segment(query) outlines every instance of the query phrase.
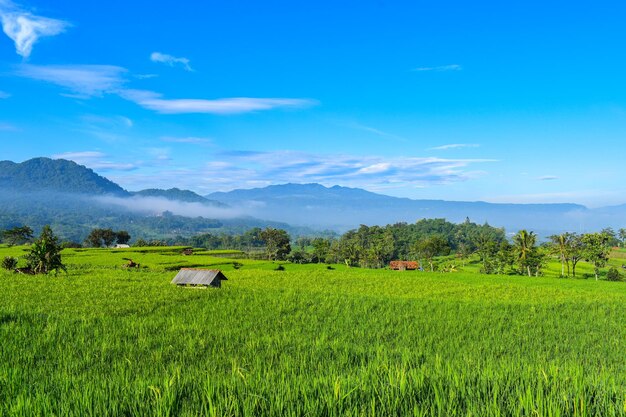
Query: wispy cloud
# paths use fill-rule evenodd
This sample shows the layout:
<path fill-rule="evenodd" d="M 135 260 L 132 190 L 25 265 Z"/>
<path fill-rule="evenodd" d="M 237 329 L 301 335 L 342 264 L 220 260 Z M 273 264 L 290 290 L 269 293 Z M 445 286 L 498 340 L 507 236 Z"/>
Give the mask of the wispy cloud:
<path fill-rule="evenodd" d="M 193 71 L 189 64 L 190 60 L 184 57 L 177 57 L 159 52 L 153 52 L 150 56 L 150 60 L 154 62 L 161 63 L 165 64 L 171 67 L 178 65 L 182 66 L 186 71 Z"/>
<path fill-rule="evenodd" d="M 478 144 L 446 144 L 448 145 L 443 145 L 435 147 L 430 148 L 430 150 L 448 150 L 452 149 L 473 148 L 477 148 L 481 146 Z"/>
<path fill-rule="evenodd" d="M 20 55 L 25 58 L 29 57 L 32 51 L 34 45 L 40 38 L 58 35 L 63 32 L 70 26 L 68 22 L 61 20 L 38 16 L 24 10 L 16 4 L 8 0 L 2 0 L 0 3 L 0 18 L 4 33 L 14 42 L 16 51 Z"/>
<path fill-rule="evenodd" d="M 542 176 L 537 178 L 537 180 L 542 181 L 549 181 L 558 180 L 559 178 L 559 177 L 551 175 L 545 175 L 547 176 Z"/>
<path fill-rule="evenodd" d="M 167 211 L 181 216 L 196 217 L 201 216 L 207 218 L 226 219 L 250 214 L 239 208 L 226 208 L 209 206 L 199 203 L 174 201 L 158 197 L 149 197 L 135 196 L 128 198 L 124 198 L 109 196 L 96 196 L 95 200 L 105 204 L 110 204 L 122 207 L 130 211 L 139 212 L 147 214 L 157 215 Z"/>
<path fill-rule="evenodd" d="M 223 158 L 207 164 L 202 177 L 211 179 L 218 188 L 232 188 L 289 182 L 309 183 L 314 182 L 326 185 L 344 185 L 367 188 L 393 184 L 408 187 L 446 184 L 469 180 L 481 174 L 471 169 L 472 165 L 493 161 L 484 159 L 448 159 L 428 157 L 406 157 L 386 158 L 374 156 L 360 156 L 328 154 L 315 154 L 290 151 L 262 152 L 238 151 L 223 152 Z"/>
<path fill-rule="evenodd" d="M 405 142 L 408 140 L 406 138 L 384 131 L 373 127 L 354 122 L 355 123 L 348 123 L 344 125 L 354 129 L 371 133 L 385 138 L 398 140 Z"/>
<path fill-rule="evenodd" d="M 193 113 L 216 114 L 235 114 L 280 108 L 303 108 L 315 105 L 317 101 L 306 99 L 278 98 L 249 98 L 245 97 L 214 99 L 164 99 L 161 94 L 155 92 L 142 90 L 125 90 L 121 92 L 121 96 L 145 108 L 159 113 L 168 114 L 186 114 Z"/>
<path fill-rule="evenodd" d="M 6 99 L 12 96 L 8 93 L 0 90 L 0 99 Z"/>
<path fill-rule="evenodd" d="M 86 98 L 96 96 L 101 96 L 106 93 L 111 93 L 121 88 L 125 82 L 123 76 L 127 72 L 125 68 L 116 66 L 102 65 L 53 65 L 41 66 L 24 64 L 17 67 L 16 74 L 23 77 L 34 79 L 51 83 L 65 88 L 77 96 L 82 98 Z"/>
<path fill-rule="evenodd" d="M 452 64 L 448 65 L 436 66 L 432 66 L 418 67 L 413 69 L 412 71 L 422 72 L 431 71 L 437 72 L 450 71 L 458 71 L 462 70 L 462 66 L 457 64 Z"/>
<path fill-rule="evenodd" d="M 159 139 L 164 142 L 176 143 L 187 144 L 204 145 L 208 145 L 212 144 L 212 140 L 208 138 L 192 137 L 174 137 L 166 136 Z"/>
<path fill-rule="evenodd" d="M 6 131 L 15 132 L 20 130 L 18 127 L 12 124 L 4 122 L 0 122 L 0 131 Z"/>
<path fill-rule="evenodd" d="M 122 67 L 106 65 L 54 65 L 42 66 L 22 64 L 15 71 L 15 75 L 47 82 L 63 87 L 71 92 L 71 97 L 86 98 L 108 94 L 115 94 L 146 109 L 165 114 L 188 114 L 192 113 L 211 114 L 236 114 L 281 108 L 287 109 L 306 108 L 319 104 L 316 100 L 296 98 L 251 98 L 245 97 L 210 99 L 166 99 L 156 92 L 145 90 L 137 90 L 125 88 L 127 81 L 125 77 L 127 70 Z"/>
<path fill-rule="evenodd" d="M 139 80 L 156 78 L 159 76 L 156 74 L 135 74 L 134 77 Z"/>
<path fill-rule="evenodd" d="M 98 171 L 129 171 L 137 169 L 138 165 L 131 163 L 124 163 L 111 161 L 104 153 L 97 151 L 83 151 L 81 152 L 69 152 L 52 155 L 52 158 L 57 159 L 62 159 L 71 160 L 79 164 Z"/>

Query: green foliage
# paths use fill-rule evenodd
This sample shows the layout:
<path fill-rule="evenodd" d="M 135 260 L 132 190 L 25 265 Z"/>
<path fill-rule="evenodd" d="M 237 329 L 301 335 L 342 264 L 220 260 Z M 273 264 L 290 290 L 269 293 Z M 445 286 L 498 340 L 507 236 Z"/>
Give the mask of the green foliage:
<path fill-rule="evenodd" d="M 426 259 L 430 267 L 432 273 L 434 270 L 433 260 L 435 256 L 444 256 L 450 254 L 450 247 L 446 239 L 438 235 L 434 235 L 420 239 L 414 246 L 414 251 L 417 257 L 420 258 Z"/>
<path fill-rule="evenodd" d="M 22 244 L 27 242 L 33 238 L 33 230 L 28 226 L 18 226 L 3 231 L 2 236 L 3 240 L 10 246 L 18 244 Z"/>
<path fill-rule="evenodd" d="M 611 237 L 610 235 L 600 232 L 602 233 L 592 233 L 584 234 L 581 239 L 584 246 L 583 253 L 586 260 L 594 265 L 594 271 L 595 279 L 598 280 L 599 276 L 599 270 L 607 264 L 610 247 L 609 245 Z"/>
<path fill-rule="evenodd" d="M 59 269 L 67 271 L 62 261 L 60 253 L 62 249 L 57 237 L 53 234 L 52 230 L 49 226 L 45 226 L 42 231 L 40 236 L 32 245 L 26 258 L 29 269 L 38 274 L 47 274 L 53 270 L 56 274 Z"/>
<path fill-rule="evenodd" d="M 126 231 L 124 230 L 120 230 L 115 233 L 115 238 L 117 243 L 120 244 L 128 244 L 131 238 L 130 234 Z"/>
<path fill-rule="evenodd" d="M 618 269 L 614 267 L 612 267 L 608 270 L 607 275 L 607 280 L 610 281 L 621 281 L 622 279 L 621 275 Z"/>
<path fill-rule="evenodd" d="M 290 238 L 285 230 L 268 227 L 259 233 L 259 236 L 265 244 L 267 260 L 285 260 L 291 250 L 290 243 Z"/>
<path fill-rule="evenodd" d="M 9 271 L 12 271 L 16 269 L 18 263 L 18 259 L 14 257 L 9 256 L 5 256 L 2 261 L 2 268 Z"/>

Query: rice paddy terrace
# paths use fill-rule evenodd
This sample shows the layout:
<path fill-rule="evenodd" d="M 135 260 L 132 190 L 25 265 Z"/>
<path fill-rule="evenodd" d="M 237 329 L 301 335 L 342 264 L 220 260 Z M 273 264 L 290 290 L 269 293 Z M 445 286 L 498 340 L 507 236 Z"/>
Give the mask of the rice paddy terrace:
<path fill-rule="evenodd" d="M 63 252 L 68 274 L 29 276 L 0 271 L 0 416 L 386 416 L 626 416 L 626 283 L 554 277 L 490 276 L 477 274 L 472 264 L 455 273 L 350 269 L 340 266 L 284 264 L 285 271 L 275 271 L 276 263 L 228 259 L 224 253 L 196 252 L 191 256 L 182 256 L 179 248 L 144 248 L 119 250 L 68 249 Z M 180 267 L 218 268 L 228 277 L 221 289 L 200 290 L 177 287 L 169 283 Z M 0 257 L 23 254 L 24 247 L 0 248 Z M 125 258 L 132 258 L 140 268 L 124 268 Z"/>

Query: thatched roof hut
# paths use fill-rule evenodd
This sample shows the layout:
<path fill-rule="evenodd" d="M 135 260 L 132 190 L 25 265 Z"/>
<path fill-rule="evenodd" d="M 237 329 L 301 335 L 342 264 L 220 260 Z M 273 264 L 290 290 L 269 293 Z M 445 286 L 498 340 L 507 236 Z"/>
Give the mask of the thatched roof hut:
<path fill-rule="evenodd" d="M 414 261 L 401 261 L 397 260 L 395 261 L 391 261 L 389 267 L 393 270 L 414 270 L 418 269 L 419 265 L 418 262 Z"/>
<path fill-rule="evenodd" d="M 203 286 L 208 287 L 208 286 L 220 288 L 222 280 L 227 280 L 226 276 L 219 270 L 196 269 L 190 268 L 182 268 L 170 283 L 182 286 Z"/>

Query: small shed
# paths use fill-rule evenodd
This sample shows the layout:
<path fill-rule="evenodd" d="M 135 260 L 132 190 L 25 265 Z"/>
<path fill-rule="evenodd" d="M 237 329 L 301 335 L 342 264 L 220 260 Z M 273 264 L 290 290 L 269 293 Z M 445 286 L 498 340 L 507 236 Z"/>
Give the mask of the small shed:
<path fill-rule="evenodd" d="M 198 269 L 190 268 L 182 268 L 174 278 L 171 283 L 181 286 L 199 286 L 221 288 L 221 280 L 227 280 L 226 276 L 219 270 Z"/>
<path fill-rule="evenodd" d="M 127 244 L 117 244 L 113 247 L 116 249 L 124 249 L 129 248 L 131 247 Z"/>
<path fill-rule="evenodd" d="M 186 256 L 193 255 L 193 249 L 191 248 L 185 248 L 184 250 L 183 248 L 182 255 L 184 255 Z"/>
<path fill-rule="evenodd" d="M 397 260 L 395 261 L 391 261 L 389 267 L 393 270 L 401 270 L 399 271 L 408 270 L 414 270 L 418 269 L 419 265 L 418 262 L 414 261 L 401 261 Z"/>

